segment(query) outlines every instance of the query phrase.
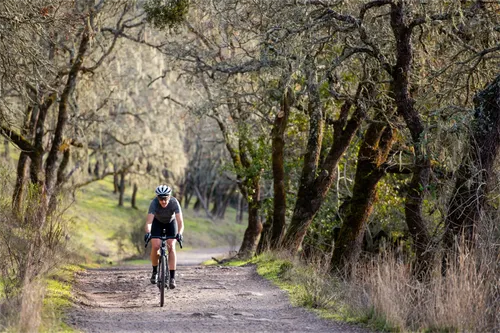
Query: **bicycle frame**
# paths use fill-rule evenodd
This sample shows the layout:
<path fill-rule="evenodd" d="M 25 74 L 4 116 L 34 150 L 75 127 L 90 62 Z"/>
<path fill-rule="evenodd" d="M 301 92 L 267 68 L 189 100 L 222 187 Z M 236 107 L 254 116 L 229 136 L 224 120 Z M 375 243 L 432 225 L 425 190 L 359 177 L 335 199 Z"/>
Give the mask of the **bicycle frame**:
<path fill-rule="evenodd" d="M 146 248 L 151 238 L 161 239 L 161 245 L 159 251 L 159 275 L 157 284 L 160 290 L 160 307 L 163 307 L 164 301 L 165 288 L 169 289 L 168 283 L 170 274 L 168 264 L 168 252 L 166 248 L 166 241 L 169 239 L 178 239 L 174 236 L 166 236 L 166 229 L 162 229 L 162 236 L 151 236 L 146 242 Z M 182 241 L 178 240 L 181 249 L 182 247 Z"/>

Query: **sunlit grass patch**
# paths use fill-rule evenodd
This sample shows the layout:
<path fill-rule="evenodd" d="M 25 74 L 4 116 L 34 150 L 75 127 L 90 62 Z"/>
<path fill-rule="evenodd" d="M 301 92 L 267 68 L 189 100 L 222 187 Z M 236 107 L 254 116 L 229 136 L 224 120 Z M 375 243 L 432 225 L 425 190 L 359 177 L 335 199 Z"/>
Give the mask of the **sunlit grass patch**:
<path fill-rule="evenodd" d="M 42 325 L 39 330 L 42 332 L 77 332 L 63 322 L 65 310 L 72 306 L 73 302 L 72 289 L 72 284 L 74 280 L 74 274 L 79 271 L 83 270 L 83 268 L 75 265 L 67 265 L 48 277 L 45 282 L 46 288 L 42 311 Z"/>
<path fill-rule="evenodd" d="M 308 308 L 322 318 L 353 323 L 365 323 L 370 322 L 373 326 L 374 320 L 381 320 L 381 317 L 372 316 L 371 318 L 366 318 L 366 313 L 357 311 L 350 306 L 345 300 L 348 295 L 345 290 L 347 289 L 345 283 L 331 276 L 323 269 L 318 269 L 317 265 L 306 265 L 295 259 L 291 259 L 285 254 L 267 252 L 247 260 L 230 260 L 223 265 L 230 266 L 242 266 L 250 264 L 256 265 L 256 270 L 259 275 L 270 281 L 282 290 L 287 292 L 291 304 Z M 388 324 L 385 322 L 376 326 L 388 328 Z"/>
<path fill-rule="evenodd" d="M 209 259 L 209 260 L 202 262 L 201 265 L 206 266 L 215 265 L 219 264 L 213 259 Z"/>
<path fill-rule="evenodd" d="M 121 258 L 129 256 L 135 253 L 135 249 L 130 238 L 131 231 L 135 228 L 140 228 L 145 215 L 143 211 L 134 209 L 125 202 L 124 207 L 119 207 L 117 194 L 113 194 L 113 183 L 111 178 L 105 179 L 91 184 L 77 193 L 74 204 L 70 207 L 68 215 L 71 221 L 71 231 L 74 242 L 71 247 L 71 251 L 75 251 L 88 262 L 96 261 L 101 262 L 115 262 Z M 138 201 L 138 205 L 142 204 L 142 210 L 146 210 L 144 202 Z"/>
<path fill-rule="evenodd" d="M 142 188 L 138 191 L 136 201 L 138 209 L 131 208 L 130 197 L 126 191 L 123 208 L 118 206 L 118 195 L 113 193 L 113 181 L 111 176 L 82 188 L 76 195 L 75 202 L 69 210 L 69 216 L 72 222 L 71 227 L 72 241 L 71 247 L 72 251 L 82 257 L 85 262 L 115 263 L 124 259 L 145 256 L 142 240 L 144 225 L 149 205 L 154 196 L 154 188 Z M 197 248 L 206 248 L 228 246 L 235 249 L 240 245 L 246 225 L 236 223 L 232 220 L 211 220 L 205 216 L 205 212 L 195 212 L 191 209 L 182 207 L 185 227 L 184 236 L 184 249 Z M 234 209 L 228 207 L 228 216 L 235 215 Z"/>

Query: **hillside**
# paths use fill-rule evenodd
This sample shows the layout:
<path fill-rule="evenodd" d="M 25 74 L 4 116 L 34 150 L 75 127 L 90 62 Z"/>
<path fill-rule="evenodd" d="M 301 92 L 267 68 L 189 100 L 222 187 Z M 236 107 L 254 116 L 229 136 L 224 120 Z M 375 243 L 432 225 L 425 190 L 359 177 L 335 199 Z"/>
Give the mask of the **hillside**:
<path fill-rule="evenodd" d="M 126 196 L 124 200 L 124 207 L 119 207 L 117 194 L 113 194 L 112 177 L 90 184 L 77 192 L 73 203 L 66 212 L 70 225 L 71 248 L 78 249 L 78 253 L 85 258 L 85 262 L 112 263 L 122 260 L 140 257 L 144 254 L 143 241 L 143 228 L 147 209 L 151 200 L 154 196 L 153 189 L 143 189 L 139 191 L 137 199 L 138 209 L 133 209 L 130 205 L 130 196 Z M 189 208 L 183 208 L 185 228 L 184 236 L 186 248 L 209 248 L 222 246 L 237 250 L 243 236 L 245 225 L 235 223 L 235 211 L 231 209 L 227 210 L 226 219 L 221 221 L 213 221 L 205 217 L 204 211 L 198 213 Z"/>

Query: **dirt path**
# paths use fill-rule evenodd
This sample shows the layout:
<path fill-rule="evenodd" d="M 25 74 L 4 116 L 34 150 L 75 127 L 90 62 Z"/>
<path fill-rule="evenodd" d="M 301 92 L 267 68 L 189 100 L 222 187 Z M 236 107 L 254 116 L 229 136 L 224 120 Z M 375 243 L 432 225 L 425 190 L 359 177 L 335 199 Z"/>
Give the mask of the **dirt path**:
<path fill-rule="evenodd" d="M 77 295 L 78 303 L 68 314 L 67 323 L 76 329 L 87 332 L 270 332 L 368 332 L 361 328 L 319 319 L 313 314 L 303 309 L 291 306 L 285 293 L 256 274 L 254 267 L 225 267 L 192 265 L 210 258 L 214 253 L 195 251 L 183 251 L 180 259 L 176 278 L 178 287 L 168 291 L 165 307 L 159 308 L 159 293 L 157 287 L 149 282 L 150 266 L 128 266 L 88 270 L 78 275 L 77 282 Z"/>

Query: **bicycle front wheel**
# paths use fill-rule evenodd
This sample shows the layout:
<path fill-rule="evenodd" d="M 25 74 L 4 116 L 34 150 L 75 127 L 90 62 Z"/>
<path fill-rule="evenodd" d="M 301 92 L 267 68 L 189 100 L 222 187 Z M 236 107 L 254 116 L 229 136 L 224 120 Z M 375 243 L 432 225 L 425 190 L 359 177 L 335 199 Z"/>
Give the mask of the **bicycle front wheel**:
<path fill-rule="evenodd" d="M 166 279 L 166 271 L 167 273 L 166 266 L 166 260 L 165 256 L 161 256 L 160 259 L 160 274 L 159 278 L 160 298 L 160 307 L 163 307 L 164 303 L 165 291 L 165 287 L 167 282 Z"/>

